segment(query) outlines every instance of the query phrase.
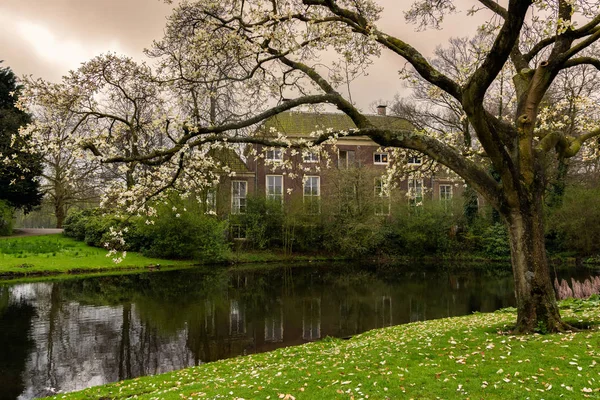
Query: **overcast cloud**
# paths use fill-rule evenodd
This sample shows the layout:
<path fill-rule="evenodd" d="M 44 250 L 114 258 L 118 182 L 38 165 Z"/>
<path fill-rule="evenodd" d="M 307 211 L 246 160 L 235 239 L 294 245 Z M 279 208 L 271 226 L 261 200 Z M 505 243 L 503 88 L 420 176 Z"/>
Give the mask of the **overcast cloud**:
<path fill-rule="evenodd" d="M 172 8 L 159 0 L 0 0 L 0 60 L 4 60 L 3 66 L 10 66 L 17 75 L 29 74 L 56 82 L 71 69 L 77 68 L 79 64 L 98 54 L 110 51 L 131 56 L 139 60 L 143 59 L 143 49 L 151 46 L 152 40 L 162 37 L 166 17 Z M 472 35 L 475 30 L 472 18 L 466 17 L 464 12 L 447 18 L 443 31 L 415 32 L 415 26 L 405 24 L 401 11 L 408 7 L 411 1 L 399 0 L 379 0 L 385 9 L 380 28 L 409 42 L 426 55 L 430 55 L 437 45 L 444 43 L 448 37 Z M 370 104 L 382 100 L 391 100 L 396 93 L 402 92 L 402 86 L 398 79 L 398 70 L 403 67 L 404 61 L 395 55 L 384 53 L 369 70 L 369 76 L 354 81 L 351 86 L 353 99 L 362 109 L 368 110 Z M 475 4 L 475 0 L 460 0 L 458 4 L 466 5 L 465 9 Z"/>

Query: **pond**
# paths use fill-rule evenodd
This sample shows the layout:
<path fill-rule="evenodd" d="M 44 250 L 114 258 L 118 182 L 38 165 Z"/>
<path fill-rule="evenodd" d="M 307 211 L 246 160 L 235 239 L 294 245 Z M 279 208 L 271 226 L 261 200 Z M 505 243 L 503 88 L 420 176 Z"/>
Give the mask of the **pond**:
<path fill-rule="evenodd" d="M 220 268 L 163 272 L 66 280 L 58 282 L 0 285 L 0 399 L 29 399 L 139 376 L 164 372 L 225 358 L 267 351 L 286 346 L 297 345 L 329 336 L 347 337 L 372 329 L 416 321 L 469 314 L 476 311 L 487 312 L 515 305 L 511 272 L 487 271 L 483 269 L 451 269 L 416 266 L 412 268 L 313 264 L 293 267 L 249 267 L 235 271 Z M 577 273 L 580 279 L 591 272 L 560 272 L 562 278 Z"/>

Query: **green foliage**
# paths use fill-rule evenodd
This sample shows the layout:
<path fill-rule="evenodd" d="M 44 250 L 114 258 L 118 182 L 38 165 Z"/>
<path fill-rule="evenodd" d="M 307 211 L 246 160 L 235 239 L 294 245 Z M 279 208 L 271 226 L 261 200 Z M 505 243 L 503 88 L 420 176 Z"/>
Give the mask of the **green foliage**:
<path fill-rule="evenodd" d="M 282 245 L 282 236 L 284 225 L 284 214 L 283 209 L 280 203 L 268 200 L 263 197 L 252 196 L 247 199 L 247 208 L 246 213 L 238 215 L 231 215 L 231 224 L 238 224 L 245 227 L 246 237 L 251 247 L 255 249 L 264 249 Z"/>
<path fill-rule="evenodd" d="M 26 151 L 27 139 L 17 136 L 15 141 L 12 135 L 16 135 L 20 127 L 30 122 L 30 115 L 18 109 L 14 105 L 17 100 L 21 88 L 17 83 L 16 77 L 10 68 L 0 68 L 0 153 L 3 158 L 8 158 L 13 162 L 0 165 L 0 199 L 15 208 L 22 209 L 27 212 L 41 203 L 42 195 L 39 188 L 39 183 L 35 178 L 41 175 L 42 171 L 41 158 Z"/>
<path fill-rule="evenodd" d="M 436 201 L 426 201 L 423 206 L 416 207 L 408 205 L 408 203 L 399 204 L 395 207 L 394 218 L 388 229 L 390 242 L 389 246 L 394 248 L 399 254 L 412 256 L 435 255 L 441 255 L 450 253 L 457 247 L 456 234 L 460 216 L 460 205 L 456 202 L 444 203 Z"/>
<path fill-rule="evenodd" d="M 222 221 L 218 221 L 216 217 L 203 214 L 194 210 L 183 211 L 183 203 L 177 202 L 178 207 L 171 204 L 158 207 L 159 218 L 155 220 L 153 224 L 147 224 L 145 219 L 138 219 L 135 225 L 138 235 L 138 241 L 146 241 L 145 246 L 140 249 L 145 256 L 160 257 L 172 259 L 187 259 L 200 260 L 205 262 L 214 261 L 220 261 L 228 248 L 225 235 L 227 224 Z"/>
<path fill-rule="evenodd" d="M 96 209 L 91 209 L 73 212 L 66 218 L 64 226 L 64 235 L 84 241 L 87 245 L 104 248 L 106 243 L 119 250 L 138 251 L 149 257 L 157 257 L 170 259 L 193 260 L 200 260 L 204 262 L 221 261 L 228 248 L 225 235 L 227 224 L 215 217 L 204 214 L 191 203 L 182 201 L 178 199 L 173 199 L 167 204 L 160 204 L 156 206 L 160 217 L 151 221 L 141 217 L 122 218 L 109 214 L 105 214 Z M 114 240 L 110 232 L 111 228 L 122 231 L 125 242 L 124 246 Z"/>
<path fill-rule="evenodd" d="M 8 205 L 6 201 L 0 200 L 0 236 L 11 236 L 13 229 L 13 208 L 9 205 Z"/>
<path fill-rule="evenodd" d="M 42 236 L 38 237 L 34 240 L 23 240 L 20 238 L 0 240 L 0 254 L 10 254 L 14 255 L 19 254 L 50 254 L 73 248 L 74 244 L 60 240 L 60 237 L 51 235 L 49 236 Z"/>
<path fill-rule="evenodd" d="M 121 264 L 114 263 L 112 259 L 108 257 L 105 249 L 90 247 L 84 243 L 61 235 L 30 236 L 22 236 L 11 238 L 4 238 L 0 240 L 0 275 L 7 277 L 44 275 L 46 280 L 48 275 L 57 274 L 78 274 L 107 272 L 115 270 L 137 268 L 141 269 L 151 265 L 161 264 L 161 268 L 165 269 L 175 265 L 181 267 L 189 265 L 189 262 L 173 261 L 144 257 L 134 252 L 129 252 Z"/>
<path fill-rule="evenodd" d="M 581 256 L 600 254 L 600 188 L 588 188 L 573 186 L 566 188 L 560 207 L 549 210 L 546 225 L 549 252 L 573 252 Z"/>
<path fill-rule="evenodd" d="M 484 229 L 482 240 L 484 255 L 491 258 L 504 258 L 510 256 L 510 247 L 507 230 L 505 225 L 500 223 L 496 223 Z"/>
<path fill-rule="evenodd" d="M 343 254 L 353 258 L 375 254 L 383 248 L 381 246 L 385 237 L 384 232 L 381 228 L 381 218 L 374 215 L 368 218 L 344 214 L 336 216 L 332 216 L 324 226 L 323 243 L 324 248 L 328 251 L 337 254 Z"/>

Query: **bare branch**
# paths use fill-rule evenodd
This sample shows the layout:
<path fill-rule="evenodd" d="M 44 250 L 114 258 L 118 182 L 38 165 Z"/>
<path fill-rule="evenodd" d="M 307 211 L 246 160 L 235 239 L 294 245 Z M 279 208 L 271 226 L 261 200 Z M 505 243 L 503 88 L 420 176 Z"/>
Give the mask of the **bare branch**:
<path fill-rule="evenodd" d="M 576 58 L 573 58 L 565 62 L 562 69 L 588 64 L 593 66 L 599 70 L 600 70 L 600 59 L 591 57 L 580 57 Z"/>

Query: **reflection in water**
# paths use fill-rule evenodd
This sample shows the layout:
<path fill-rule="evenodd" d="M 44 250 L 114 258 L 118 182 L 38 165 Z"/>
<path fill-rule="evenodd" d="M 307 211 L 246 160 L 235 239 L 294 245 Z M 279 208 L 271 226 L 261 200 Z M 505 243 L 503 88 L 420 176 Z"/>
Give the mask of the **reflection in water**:
<path fill-rule="evenodd" d="M 29 399 L 51 394 L 56 391 L 69 391 L 138 376 L 159 373 L 229 357 L 271 350 L 279 347 L 301 344 L 328 336 L 345 337 L 371 329 L 420 320 L 468 314 L 474 311 L 486 312 L 513 305 L 514 298 L 510 273 L 452 272 L 420 268 L 417 272 L 333 265 L 271 269 L 259 268 L 243 272 L 230 272 L 220 269 L 209 271 L 184 271 L 83 279 L 54 283 L 0 286 L 0 399 Z"/>

